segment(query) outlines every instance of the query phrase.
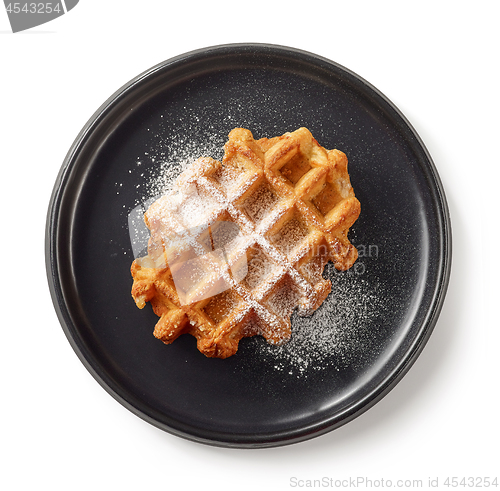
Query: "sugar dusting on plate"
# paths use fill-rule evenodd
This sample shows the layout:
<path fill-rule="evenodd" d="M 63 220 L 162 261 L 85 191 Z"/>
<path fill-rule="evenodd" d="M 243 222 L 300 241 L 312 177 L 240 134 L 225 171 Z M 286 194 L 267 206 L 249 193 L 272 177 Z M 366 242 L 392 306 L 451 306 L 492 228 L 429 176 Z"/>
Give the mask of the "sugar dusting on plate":
<path fill-rule="evenodd" d="M 156 149 L 148 151 L 144 156 L 150 160 L 155 166 L 155 172 L 145 185 L 148 198 L 159 197 L 165 194 L 171 190 L 177 177 L 191 164 L 200 157 L 211 157 L 217 159 L 221 159 L 223 154 L 223 140 L 216 136 L 217 132 L 213 131 L 213 137 L 205 138 L 202 144 L 192 141 L 179 139 L 165 149 L 161 142 Z M 138 163 L 141 159 L 142 158 L 138 158 Z"/>
<path fill-rule="evenodd" d="M 247 349 L 254 353 L 254 357 L 266 363 L 275 370 L 294 377 L 303 377 L 312 371 L 316 372 L 333 368 L 340 369 L 357 364 L 360 353 L 365 353 L 373 349 L 378 336 L 374 329 L 383 306 L 378 289 L 378 285 L 362 275 L 351 272 L 336 272 L 332 264 L 328 264 L 323 276 L 332 280 L 332 291 L 322 305 L 310 316 L 302 317 L 295 314 L 292 317 L 292 336 L 289 342 L 281 346 L 271 346 L 262 339 L 253 338 L 249 339 Z"/>

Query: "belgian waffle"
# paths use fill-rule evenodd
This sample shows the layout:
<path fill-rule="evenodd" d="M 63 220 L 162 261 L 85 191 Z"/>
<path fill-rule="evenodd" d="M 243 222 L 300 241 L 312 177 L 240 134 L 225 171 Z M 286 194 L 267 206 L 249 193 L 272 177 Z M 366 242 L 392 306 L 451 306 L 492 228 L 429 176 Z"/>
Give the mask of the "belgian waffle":
<path fill-rule="evenodd" d="M 145 214 L 145 222 L 150 231 L 147 256 L 134 260 L 131 269 L 133 279 L 132 296 L 140 309 L 149 301 L 159 318 L 153 334 L 168 345 L 184 332 L 196 336 L 198 349 L 208 357 L 226 358 L 236 353 L 240 338 L 261 334 L 271 344 L 281 344 L 291 337 L 290 313 L 298 306 L 298 315 L 308 315 L 320 306 L 331 290 L 331 282 L 322 277 L 323 268 L 330 259 L 338 270 L 350 269 L 357 257 L 357 250 L 346 237 L 349 229 L 359 216 L 360 205 L 354 194 L 347 171 L 347 158 L 343 152 L 322 148 L 305 127 L 279 137 L 255 140 L 249 130 L 238 128 L 230 132 L 222 162 L 201 157 L 179 176 L 172 192 L 153 203 Z"/>

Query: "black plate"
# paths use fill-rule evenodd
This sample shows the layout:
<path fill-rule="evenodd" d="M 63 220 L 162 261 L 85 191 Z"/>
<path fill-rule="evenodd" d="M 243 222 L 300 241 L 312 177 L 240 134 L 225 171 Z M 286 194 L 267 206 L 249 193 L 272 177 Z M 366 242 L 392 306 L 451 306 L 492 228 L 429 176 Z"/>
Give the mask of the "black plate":
<path fill-rule="evenodd" d="M 161 429 L 195 441 L 230 447 L 267 447 L 297 442 L 325 433 L 353 419 L 383 397 L 405 374 L 428 340 L 442 306 L 450 271 L 450 222 L 443 189 L 431 158 L 413 128 L 389 100 L 360 77 L 327 59 L 293 49 L 259 44 L 219 46 L 196 51 L 168 60 L 137 77 L 112 96 L 88 122 L 69 151 L 56 182 L 48 214 L 46 248 L 48 278 L 55 307 L 66 335 L 82 362 L 105 389 L 132 412 Z M 156 319 L 150 308 L 138 310 L 130 296 L 131 280 L 129 270 L 133 255 L 127 220 L 132 208 L 155 192 L 150 184 L 160 171 L 184 158 L 212 150 L 219 159 L 229 130 L 239 126 L 251 129 L 255 137 L 274 136 L 306 126 L 324 147 L 342 149 L 348 156 L 351 179 L 363 210 L 349 237 L 361 252 L 357 266 L 345 274 L 328 267 L 324 275 L 333 280 L 333 292 L 312 319 L 292 318 L 297 340 L 287 348 L 272 349 L 261 338 L 243 339 L 237 354 L 227 360 L 207 359 L 196 350 L 195 340 L 187 334 L 168 347 L 151 335 Z"/>

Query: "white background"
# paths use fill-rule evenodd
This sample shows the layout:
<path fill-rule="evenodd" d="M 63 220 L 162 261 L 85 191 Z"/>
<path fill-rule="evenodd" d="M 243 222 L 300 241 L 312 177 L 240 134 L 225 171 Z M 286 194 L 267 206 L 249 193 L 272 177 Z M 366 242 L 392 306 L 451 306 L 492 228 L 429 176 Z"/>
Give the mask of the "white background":
<path fill-rule="evenodd" d="M 437 1 L 275 2 L 256 0 L 251 3 L 99 0 L 83 0 L 65 16 L 26 32 L 12 34 L 5 11 L 0 10 L 0 130 L 3 216 L 1 248 L 1 437 L 2 456 L 0 488 L 5 490 L 214 489 L 290 489 L 293 483 L 307 485 L 306 479 L 366 477 L 373 480 L 422 479 L 425 488 L 429 478 L 498 477 L 500 487 L 499 450 L 499 386 L 498 255 L 499 79 L 499 53 L 498 14 L 495 1 Z M 263 450 L 229 450 L 195 444 L 160 431 L 130 413 L 103 390 L 82 365 L 66 339 L 54 311 L 47 286 L 44 256 L 44 233 L 46 213 L 52 188 L 68 148 L 91 115 L 115 90 L 146 69 L 173 56 L 206 46 L 236 42 L 263 42 L 295 47 L 330 58 L 370 81 L 402 110 L 425 142 L 437 166 L 447 194 L 453 224 L 453 269 L 447 298 L 433 336 L 410 372 L 381 402 L 354 421 L 322 437 L 293 446 Z"/>

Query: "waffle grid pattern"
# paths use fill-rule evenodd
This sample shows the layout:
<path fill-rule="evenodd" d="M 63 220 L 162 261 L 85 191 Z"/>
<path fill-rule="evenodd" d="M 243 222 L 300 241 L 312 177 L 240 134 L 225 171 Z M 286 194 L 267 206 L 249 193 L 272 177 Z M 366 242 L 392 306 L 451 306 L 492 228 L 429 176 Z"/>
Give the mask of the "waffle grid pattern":
<path fill-rule="evenodd" d="M 357 251 L 347 238 L 347 232 L 359 215 L 360 207 L 352 189 L 347 171 L 347 159 L 341 151 L 323 149 L 306 128 L 276 138 L 255 140 L 249 130 L 235 129 L 230 133 L 222 163 L 209 158 L 200 158 L 178 177 L 177 192 L 159 199 L 146 212 L 145 219 L 151 234 L 147 257 L 134 260 L 132 271 L 134 282 L 132 294 L 140 309 L 149 301 L 159 318 L 153 335 L 168 344 L 187 331 L 197 338 L 198 349 L 207 356 L 223 358 L 236 353 L 241 337 L 261 334 L 272 344 L 285 343 L 291 336 L 290 315 L 297 306 L 299 315 L 308 315 L 319 307 L 331 290 L 331 282 L 322 278 L 323 267 L 331 259 L 338 269 L 348 269 L 357 258 Z M 239 233 L 225 241 L 223 236 L 228 230 L 224 223 L 232 223 Z"/>

